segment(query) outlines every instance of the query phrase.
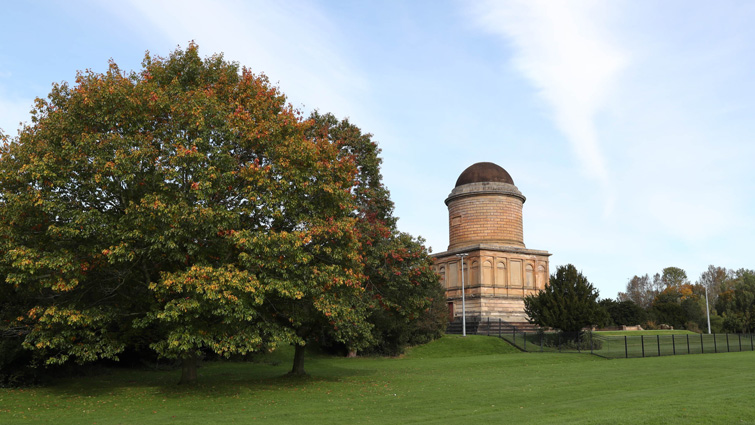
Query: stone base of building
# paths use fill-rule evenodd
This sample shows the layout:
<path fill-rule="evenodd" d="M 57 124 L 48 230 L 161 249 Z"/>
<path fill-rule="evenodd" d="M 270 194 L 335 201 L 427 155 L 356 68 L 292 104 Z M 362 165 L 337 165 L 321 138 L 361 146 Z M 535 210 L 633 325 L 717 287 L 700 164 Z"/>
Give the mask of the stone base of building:
<path fill-rule="evenodd" d="M 435 268 L 445 288 L 451 317 L 460 317 L 462 313 L 462 280 L 464 289 L 466 316 L 510 322 L 527 322 L 527 317 L 524 311 L 524 296 L 537 294 L 540 290 L 544 289 L 549 277 L 549 253 L 545 251 L 491 244 L 478 244 L 434 254 Z M 464 255 L 463 270 L 461 266 L 462 259 L 459 254 Z"/>
<path fill-rule="evenodd" d="M 518 297 L 513 298 L 507 297 L 472 297 L 465 300 L 466 316 L 480 318 L 480 320 L 496 320 L 500 319 L 506 322 L 520 323 L 521 322 L 527 322 L 527 317 L 524 311 L 524 303 L 522 298 Z M 448 299 L 449 308 L 453 313 L 453 317 L 462 317 L 462 298 L 456 298 L 454 299 Z"/>

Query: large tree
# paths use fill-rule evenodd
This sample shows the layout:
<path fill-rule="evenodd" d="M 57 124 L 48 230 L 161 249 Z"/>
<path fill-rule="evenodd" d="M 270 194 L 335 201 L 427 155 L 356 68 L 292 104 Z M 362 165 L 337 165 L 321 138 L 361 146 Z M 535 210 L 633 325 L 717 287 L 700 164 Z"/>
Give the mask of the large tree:
<path fill-rule="evenodd" d="M 6 324 L 24 338 L 24 345 L 49 363 L 86 362 L 104 358 L 117 359 L 135 335 L 143 336 L 160 355 L 183 360 L 185 381 L 196 379 L 196 360 L 204 350 L 226 355 L 265 349 L 287 342 L 303 346 L 314 328 L 326 327 L 336 339 L 358 345 L 370 335 L 362 296 L 364 289 L 353 189 L 357 172 L 353 157 L 342 155 L 338 145 L 311 132 L 312 121 L 304 121 L 267 80 L 216 55 L 202 60 L 193 44 L 185 50 L 176 50 L 167 58 L 146 56 L 141 71 L 125 73 L 112 62 L 106 73 L 80 72 L 74 85 L 55 84 L 47 99 L 37 99 L 30 125 L 3 146 L 0 159 L 0 272 L 7 278 L 1 283 L 31 301 L 25 310 Z M 294 371 L 302 371 L 302 350 L 298 349 Z"/>
<path fill-rule="evenodd" d="M 530 322 L 541 326 L 555 328 L 567 333 L 577 334 L 584 328 L 593 325 L 602 325 L 609 320 L 608 313 L 598 302 L 599 293 L 581 272 L 579 272 L 572 264 L 557 267 L 556 273 L 551 276 L 548 284 L 544 290 L 535 295 L 531 295 L 524 298 L 525 310 Z"/>

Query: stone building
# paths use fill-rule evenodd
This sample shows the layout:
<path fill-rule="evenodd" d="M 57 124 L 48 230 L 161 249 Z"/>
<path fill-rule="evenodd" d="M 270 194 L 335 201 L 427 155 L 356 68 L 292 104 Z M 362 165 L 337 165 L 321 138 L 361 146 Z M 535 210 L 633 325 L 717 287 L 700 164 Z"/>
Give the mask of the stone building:
<path fill-rule="evenodd" d="M 447 251 L 435 254 L 435 268 L 445 289 L 452 317 L 461 317 L 462 255 L 467 254 L 463 257 L 466 316 L 471 317 L 499 319 L 509 322 L 526 322 L 523 297 L 535 293 L 544 288 L 549 278 L 549 252 L 540 250 L 527 249 L 524 243 L 522 212 L 525 196 L 518 190 L 508 172 L 498 165 L 482 161 L 469 167 L 461 173 L 453 190 L 445 201 L 449 212 L 449 245 Z"/>

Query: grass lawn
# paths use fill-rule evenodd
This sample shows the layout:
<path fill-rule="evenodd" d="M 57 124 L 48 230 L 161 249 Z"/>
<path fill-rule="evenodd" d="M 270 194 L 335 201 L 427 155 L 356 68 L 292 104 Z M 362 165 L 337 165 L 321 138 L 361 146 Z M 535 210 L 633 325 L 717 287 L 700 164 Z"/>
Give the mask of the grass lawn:
<path fill-rule="evenodd" d="M 598 424 L 679 423 L 684 424 L 755 423 L 755 373 L 753 352 L 610 360 L 584 354 L 521 353 L 497 338 L 478 336 L 458 337 L 448 336 L 426 346 L 416 348 L 403 358 L 353 358 L 311 357 L 307 359 L 308 378 L 283 377 L 289 368 L 290 352 L 268 357 L 268 363 L 211 362 L 200 369 L 200 384 L 192 388 L 175 385 L 181 371 L 109 370 L 99 375 L 62 380 L 49 387 L 25 389 L 0 389 L 0 424 L 78 424 L 307 423 L 425 423 Z"/>

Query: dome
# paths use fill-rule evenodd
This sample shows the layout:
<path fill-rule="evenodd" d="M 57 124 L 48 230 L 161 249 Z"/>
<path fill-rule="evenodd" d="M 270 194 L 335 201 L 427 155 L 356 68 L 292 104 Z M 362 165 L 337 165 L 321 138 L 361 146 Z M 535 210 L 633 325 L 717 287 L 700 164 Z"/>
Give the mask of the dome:
<path fill-rule="evenodd" d="M 491 162 L 480 162 L 475 164 L 474 164 L 463 171 L 457 180 L 455 187 L 471 183 L 488 182 L 499 182 L 514 185 L 513 180 L 507 171 L 501 167 Z"/>

